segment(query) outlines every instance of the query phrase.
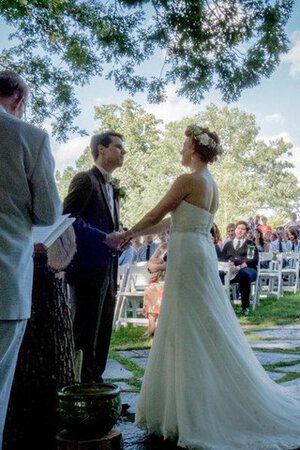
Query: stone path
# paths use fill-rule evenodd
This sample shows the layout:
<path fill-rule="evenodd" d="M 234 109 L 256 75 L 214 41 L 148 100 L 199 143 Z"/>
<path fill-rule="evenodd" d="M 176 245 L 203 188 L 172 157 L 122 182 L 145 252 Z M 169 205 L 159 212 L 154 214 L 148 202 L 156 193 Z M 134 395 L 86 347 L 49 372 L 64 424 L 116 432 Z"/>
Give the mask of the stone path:
<path fill-rule="evenodd" d="M 247 338 L 261 364 L 265 367 L 268 374 L 275 381 L 289 387 L 289 389 L 300 394 L 300 325 L 289 325 L 285 326 L 274 326 L 263 330 L 255 331 L 255 327 L 249 326 L 244 327 Z M 121 387 L 121 393 L 122 403 L 128 403 L 130 407 L 116 426 L 122 431 L 124 442 L 124 450 L 161 450 L 175 448 L 159 440 L 147 437 L 141 430 L 134 426 L 133 421 L 139 393 L 139 389 L 136 384 L 137 380 L 133 373 L 117 361 L 110 359 L 103 377 L 107 381 L 111 381 L 117 384 Z M 138 369 L 144 369 L 146 365 L 149 350 L 133 350 L 131 351 L 119 351 L 116 359 L 123 358 L 135 364 Z M 141 383 L 141 377 L 137 379 Z M 287 377 L 294 378 L 288 380 Z"/>

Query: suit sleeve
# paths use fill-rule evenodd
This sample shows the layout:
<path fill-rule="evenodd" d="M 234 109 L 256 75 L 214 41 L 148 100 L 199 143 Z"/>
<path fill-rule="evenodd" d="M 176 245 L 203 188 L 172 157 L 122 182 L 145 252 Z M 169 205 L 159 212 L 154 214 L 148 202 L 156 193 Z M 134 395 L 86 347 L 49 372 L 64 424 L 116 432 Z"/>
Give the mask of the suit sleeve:
<path fill-rule="evenodd" d="M 51 153 L 50 147 L 50 143 L 48 135 L 44 134 L 38 154 L 38 156 L 29 181 L 32 199 L 32 216 L 33 224 L 38 225 L 52 225 L 62 212 L 62 203 L 59 196 L 54 175 L 54 159 Z"/>
<path fill-rule="evenodd" d="M 90 177 L 85 173 L 78 173 L 72 180 L 70 184 L 69 191 L 63 202 L 63 211 L 70 214 L 77 219 L 74 225 L 76 236 L 80 239 L 93 239 L 97 242 L 103 242 L 106 238 L 106 233 L 89 225 L 89 224 L 82 219 L 81 213 L 92 192 L 92 183 Z"/>
<path fill-rule="evenodd" d="M 81 172 L 75 175 L 70 184 L 69 188 L 68 193 L 63 202 L 63 209 L 64 213 L 68 213 L 75 217 L 80 217 L 82 211 L 90 196 L 92 192 L 92 183 L 89 177 L 86 173 Z"/>

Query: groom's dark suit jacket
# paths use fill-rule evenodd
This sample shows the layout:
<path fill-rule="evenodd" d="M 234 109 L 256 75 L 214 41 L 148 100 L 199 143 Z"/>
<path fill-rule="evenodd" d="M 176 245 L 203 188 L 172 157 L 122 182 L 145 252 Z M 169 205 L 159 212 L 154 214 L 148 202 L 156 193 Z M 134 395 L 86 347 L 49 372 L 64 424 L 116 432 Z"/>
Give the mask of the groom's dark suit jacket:
<path fill-rule="evenodd" d="M 110 233 L 119 229 L 119 206 L 115 188 L 113 189 L 114 195 L 114 221 L 110 211 L 109 206 L 105 182 L 101 173 L 98 168 L 94 166 L 91 170 L 79 173 L 73 178 L 70 185 L 68 194 L 64 201 L 64 213 L 69 213 L 77 218 L 74 224 L 77 240 L 77 251 L 74 259 L 68 271 L 68 281 L 72 284 L 73 279 L 102 268 L 105 270 L 108 262 L 116 252 L 103 243 L 106 233 Z"/>
<path fill-rule="evenodd" d="M 119 229 L 119 209 L 117 193 L 114 188 L 114 214 L 110 210 L 106 187 L 103 175 L 97 167 L 93 167 L 90 171 L 78 173 L 71 181 L 68 194 L 64 201 L 64 213 L 69 213 L 77 218 L 74 224 L 76 234 L 77 252 L 67 272 L 67 281 L 71 285 L 73 313 L 75 316 L 73 326 L 76 350 L 83 349 L 82 382 L 98 381 L 105 367 L 110 340 L 116 295 L 117 281 L 118 256 L 116 251 L 110 248 L 103 242 L 107 234 Z"/>

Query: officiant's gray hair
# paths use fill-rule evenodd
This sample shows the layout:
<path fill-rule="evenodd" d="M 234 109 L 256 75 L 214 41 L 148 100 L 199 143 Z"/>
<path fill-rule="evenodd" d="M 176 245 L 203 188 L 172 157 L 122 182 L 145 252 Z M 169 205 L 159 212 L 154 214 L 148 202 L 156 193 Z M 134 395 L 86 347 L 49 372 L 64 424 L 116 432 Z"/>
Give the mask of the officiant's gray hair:
<path fill-rule="evenodd" d="M 112 137 L 117 137 L 121 139 L 123 142 L 124 138 L 123 135 L 112 130 L 108 130 L 100 134 L 96 134 L 91 137 L 91 139 L 90 146 L 93 159 L 96 160 L 99 154 L 98 145 L 103 145 L 104 147 L 108 147 L 112 140 Z"/>

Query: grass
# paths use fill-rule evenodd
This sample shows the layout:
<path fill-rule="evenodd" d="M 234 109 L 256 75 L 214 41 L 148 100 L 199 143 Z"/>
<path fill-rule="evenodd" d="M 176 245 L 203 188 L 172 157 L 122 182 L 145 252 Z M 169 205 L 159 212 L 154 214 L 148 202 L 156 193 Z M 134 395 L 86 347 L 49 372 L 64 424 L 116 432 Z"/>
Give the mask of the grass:
<path fill-rule="evenodd" d="M 278 300 L 276 298 L 272 297 L 261 299 L 260 303 L 254 311 L 250 309 L 250 313 L 248 317 L 241 316 L 240 311 L 240 306 L 233 305 L 241 325 L 254 325 L 258 326 L 250 330 L 251 332 L 271 326 L 293 324 L 300 324 L 300 293 L 295 294 L 291 293 L 285 293 L 284 297 Z M 121 327 L 118 331 L 114 331 L 112 335 L 111 346 L 111 351 L 141 349 L 146 349 L 151 347 L 152 339 L 144 337 L 145 327 L 141 326 L 129 326 L 125 327 Z"/>
<path fill-rule="evenodd" d="M 254 311 L 251 309 L 248 317 L 241 316 L 239 305 L 233 305 L 241 325 L 254 325 L 249 330 L 245 329 L 245 334 L 253 333 L 271 326 L 294 324 L 300 324 L 300 293 L 295 294 L 291 293 L 285 293 L 284 297 L 278 300 L 273 297 L 261 299 L 260 303 Z M 139 391 L 144 370 L 134 363 L 134 358 L 129 359 L 120 355 L 119 351 L 150 349 L 152 342 L 152 338 L 144 337 L 145 327 L 128 325 L 127 327 L 122 327 L 117 331 L 113 331 L 110 348 L 110 357 L 117 361 L 127 369 L 132 372 L 133 376 L 130 380 L 123 380 L 130 385 L 132 390 Z M 283 366 L 299 364 L 300 360 L 300 348 L 294 348 L 285 350 L 275 349 L 276 353 L 284 353 L 299 354 L 299 360 L 284 363 L 280 363 L 264 366 L 266 370 L 273 371 Z M 283 374 L 282 379 L 275 381 L 279 383 L 289 381 L 299 377 L 299 373 L 293 372 Z M 260 351 L 265 351 L 272 352 L 272 349 L 265 350 L 261 349 Z M 261 337 L 254 337 L 254 339 L 261 339 Z"/>

